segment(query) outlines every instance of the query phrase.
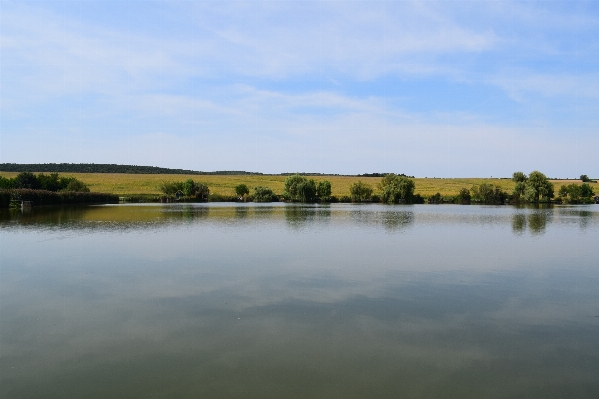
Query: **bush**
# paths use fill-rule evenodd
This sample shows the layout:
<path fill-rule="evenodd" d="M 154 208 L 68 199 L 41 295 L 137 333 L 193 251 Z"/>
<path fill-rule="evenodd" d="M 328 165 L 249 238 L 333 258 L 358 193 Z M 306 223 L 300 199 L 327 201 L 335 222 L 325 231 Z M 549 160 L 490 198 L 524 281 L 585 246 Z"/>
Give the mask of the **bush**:
<path fill-rule="evenodd" d="M 471 200 L 478 203 L 485 204 L 495 205 L 504 203 L 507 197 L 507 193 L 503 192 L 499 186 L 495 186 L 489 183 L 483 183 L 479 185 L 474 185 L 471 189 Z"/>
<path fill-rule="evenodd" d="M 425 203 L 425 199 L 419 194 L 414 194 L 412 198 L 412 203 L 415 204 L 423 204 Z"/>
<path fill-rule="evenodd" d="M 64 189 L 64 191 L 79 192 L 90 192 L 90 190 L 87 185 L 86 185 L 82 182 L 76 179 L 72 179 Z"/>
<path fill-rule="evenodd" d="M 184 192 L 183 191 L 183 182 L 176 182 L 162 181 L 164 182 L 160 183 L 158 187 L 161 192 L 168 196 L 175 196 L 178 191 Z"/>
<path fill-rule="evenodd" d="M 35 189 L 33 190 L 41 189 L 41 185 L 38 179 L 33 173 L 29 172 L 20 172 L 14 179 L 13 187 L 19 189 Z"/>
<path fill-rule="evenodd" d="M 42 190 L 54 192 L 61 191 L 68 191 L 89 192 L 89 189 L 85 183 L 73 177 L 60 177 L 58 173 L 52 173 L 48 175 L 41 173 L 37 176 L 30 172 L 21 172 L 16 177 L 11 179 L 0 177 L 0 188 L 7 189 L 27 189 Z"/>
<path fill-rule="evenodd" d="M 567 203 L 592 203 L 591 198 L 594 194 L 593 189 L 588 183 L 584 183 L 581 185 L 574 184 L 566 185 L 562 185 L 558 193 L 560 200 L 561 200 Z"/>
<path fill-rule="evenodd" d="M 406 177 L 393 174 L 388 174 L 381 180 L 380 187 L 382 194 L 382 201 L 391 204 L 395 203 L 396 204 L 401 202 L 410 204 L 414 202 L 414 194 L 415 184 L 413 180 Z"/>
<path fill-rule="evenodd" d="M 248 186 L 244 184 L 240 184 L 235 187 L 235 189 L 236 195 L 242 200 L 246 198 L 247 194 L 248 196 L 250 192 Z"/>
<path fill-rule="evenodd" d="M 187 179 L 186 181 L 180 182 L 174 182 L 164 181 L 158 186 L 159 190 L 169 197 L 173 197 L 177 195 L 177 193 L 182 193 L 185 197 L 190 198 L 195 198 L 199 200 L 204 201 L 209 200 L 210 191 L 207 185 L 203 183 L 197 183 L 191 179 Z"/>
<path fill-rule="evenodd" d="M 312 179 L 308 179 L 305 177 L 298 174 L 289 176 L 285 179 L 285 183 L 283 196 L 285 199 L 297 202 L 315 202 L 317 195 L 317 189 L 315 181 Z"/>
<path fill-rule="evenodd" d="M 470 204 L 471 200 L 471 195 L 469 190 L 465 188 L 462 188 L 458 194 L 454 198 L 454 203 L 463 205 Z"/>
<path fill-rule="evenodd" d="M 437 193 L 428 198 L 428 203 L 431 204 L 437 204 L 442 203 L 443 199 L 440 193 L 438 191 Z"/>
<path fill-rule="evenodd" d="M 269 188 L 261 186 L 258 186 L 254 188 L 253 200 L 255 202 L 270 202 L 277 201 L 278 199 L 275 195 L 273 191 Z"/>
<path fill-rule="evenodd" d="M 371 186 L 365 183 L 363 183 L 359 180 L 360 181 L 354 183 L 350 186 L 351 202 L 367 202 L 371 200 L 373 190 Z"/>
<path fill-rule="evenodd" d="M 14 179 L 6 178 L 2 176 L 0 176 L 0 189 L 10 189 L 14 188 Z"/>
<path fill-rule="evenodd" d="M 67 187 L 70 181 L 63 180 L 69 178 L 59 178 L 58 173 L 52 173 L 47 175 L 40 173 L 37 178 L 40 184 L 40 188 L 44 190 L 53 191 L 58 191 Z"/>
<path fill-rule="evenodd" d="M 330 202 L 330 198 L 332 191 L 331 183 L 327 180 L 324 180 L 317 183 L 316 191 L 318 198 L 321 202 Z"/>
<path fill-rule="evenodd" d="M 352 198 L 348 196 L 341 196 L 343 197 L 339 198 L 339 203 L 348 203 L 352 202 Z"/>

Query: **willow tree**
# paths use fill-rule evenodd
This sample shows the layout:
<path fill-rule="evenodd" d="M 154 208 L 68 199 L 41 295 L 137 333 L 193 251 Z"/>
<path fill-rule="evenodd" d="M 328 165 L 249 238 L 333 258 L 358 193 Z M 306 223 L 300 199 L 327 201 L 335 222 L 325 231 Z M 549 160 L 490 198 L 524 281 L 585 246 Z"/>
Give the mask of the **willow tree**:
<path fill-rule="evenodd" d="M 515 172 L 512 179 L 516 184 L 512 196 L 514 201 L 519 202 L 527 202 L 531 203 L 548 202 L 554 197 L 554 189 L 553 185 L 544 174 L 538 171 L 534 171 L 528 176 L 521 172 Z"/>
<path fill-rule="evenodd" d="M 400 176 L 393 174 L 388 174 L 383 177 L 379 186 L 381 193 L 381 197 L 383 202 L 391 204 L 403 202 L 408 204 L 413 203 L 415 186 L 414 181 L 404 176 Z"/>

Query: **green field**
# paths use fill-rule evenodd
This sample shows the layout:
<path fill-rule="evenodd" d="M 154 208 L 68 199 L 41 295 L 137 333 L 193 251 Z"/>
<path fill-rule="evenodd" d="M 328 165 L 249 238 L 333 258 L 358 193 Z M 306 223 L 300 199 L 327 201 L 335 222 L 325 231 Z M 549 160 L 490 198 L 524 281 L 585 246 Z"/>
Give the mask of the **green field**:
<path fill-rule="evenodd" d="M 190 178 L 197 182 L 208 184 L 211 193 L 226 195 L 235 195 L 234 187 L 240 184 L 245 184 L 252 189 L 256 186 L 265 186 L 270 188 L 277 194 L 282 194 L 286 176 L 252 175 L 177 175 L 155 174 L 125 174 L 93 173 L 60 173 L 61 176 L 74 177 L 86 183 L 92 191 L 121 195 L 144 194 L 160 194 L 159 184 L 164 181 L 181 181 Z M 415 178 L 416 192 L 425 197 L 431 196 L 438 192 L 445 196 L 455 195 L 463 188 L 470 189 L 474 184 L 489 183 L 498 185 L 505 191 L 509 192 L 513 191 L 514 183 L 509 179 L 475 178 Z M 321 180 L 329 180 L 332 185 L 332 195 L 339 197 L 350 194 L 349 189 L 352 183 L 360 180 L 369 184 L 377 191 L 377 186 L 381 179 L 377 177 L 333 176 L 316 176 L 312 178 L 317 182 Z M 581 180 L 552 180 L 556 193 L 563 184 L 582 184 Z M 8 178 L 16 176 L 17 172 L 0 172 L 0 175 Z M 599 194 L 599 183 L 588 183 L 593 187 L 595 192 Z"/>

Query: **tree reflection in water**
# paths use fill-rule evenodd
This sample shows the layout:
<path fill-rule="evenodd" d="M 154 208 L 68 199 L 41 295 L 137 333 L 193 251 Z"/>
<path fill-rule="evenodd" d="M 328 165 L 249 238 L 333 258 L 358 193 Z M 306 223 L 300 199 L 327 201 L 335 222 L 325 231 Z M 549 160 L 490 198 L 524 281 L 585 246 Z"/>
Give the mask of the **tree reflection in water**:
<path fill-rule="evenodd" d="M 385 213 L 382 219 L 382 223 L 386 230 L 391 231 L 396 231 L 404 229 L 412 224 L 414 220 L 414 213 L 411 211 L 400 211 L 398 212 L 385 212 Z"/>
<path fill-rule="evenodd" d="M 548 221 L 548 214 L 541 210 L 528 215 L 528 223 L 529 229 L 531 233 L 537 235 L 541 235 L 545 233 Z"/>
<path fill-rule="evenodd" d="M 519 213 L 512 215 L 512 230 L 515 234 L 520 235 L 524 233 L 526 229 L 527 225 L 526 215 Z"/>
<path fill-rule="evenodd" d="M 288 225 L 289 226 L 295 229 L 299 229 L 304 228 L 307 224 L 315 221 L 320 222 L 328 222 L 331 217 L 331 211 L 330 206 L 311 206 L 291 205 L 284 208 L 285 219 Z"/>

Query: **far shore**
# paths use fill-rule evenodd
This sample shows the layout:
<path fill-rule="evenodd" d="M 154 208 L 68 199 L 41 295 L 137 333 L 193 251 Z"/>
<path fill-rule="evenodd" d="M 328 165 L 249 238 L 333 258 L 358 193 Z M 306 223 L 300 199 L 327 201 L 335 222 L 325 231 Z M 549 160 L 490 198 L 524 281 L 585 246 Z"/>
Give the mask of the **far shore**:
<path fill-rule="evenodd" d="M 278 194 L 283 192 L 286 176 L 278 175 L 197 175 L 175 174 L 132 174 L 110 173 L 60 173 L 61 176 L 74 177 L 84 182 L 94 192 L 108 193 L 121 196 L 138 195 L 161 195 L 159 188 L 160 183 L 167 181 L 182 181 L 188 179 L 207 184 L 211 193 L 226 196 L 235 195 L 235 187 L 240 184 L 244 184 L 251 188 L 258 186 L 268 187 Z M 513 192 L 514 182 L 509 178 L 418 178 L 413 179 L 415 183 L 415 193 L 427 198 L 439 192 L 443 196 L 455 196 L 463 188 L 470 189 L 473 185 L 483 183 L 491 183 L 500 187 L 507 192 Z M 361 181 L 369 184 L 376 189 L 381 177 L 370 177 L 327 175 L 309 176 L 316 181 L 327 180 L 331 182 L 333 196 L 341 197 L 349 194 L 349 188 L 354 182 Z M 576 184 L 582 184 L 582 180 L 576 179 L 551 180 L 557 192 L 561 185 Z M 17 176 L 17 172 L 0 172 L 0 176 L 11 178 Z M 599 182 L 588 183 L 593 187 L 595 192 L 599 192 Z"/>

